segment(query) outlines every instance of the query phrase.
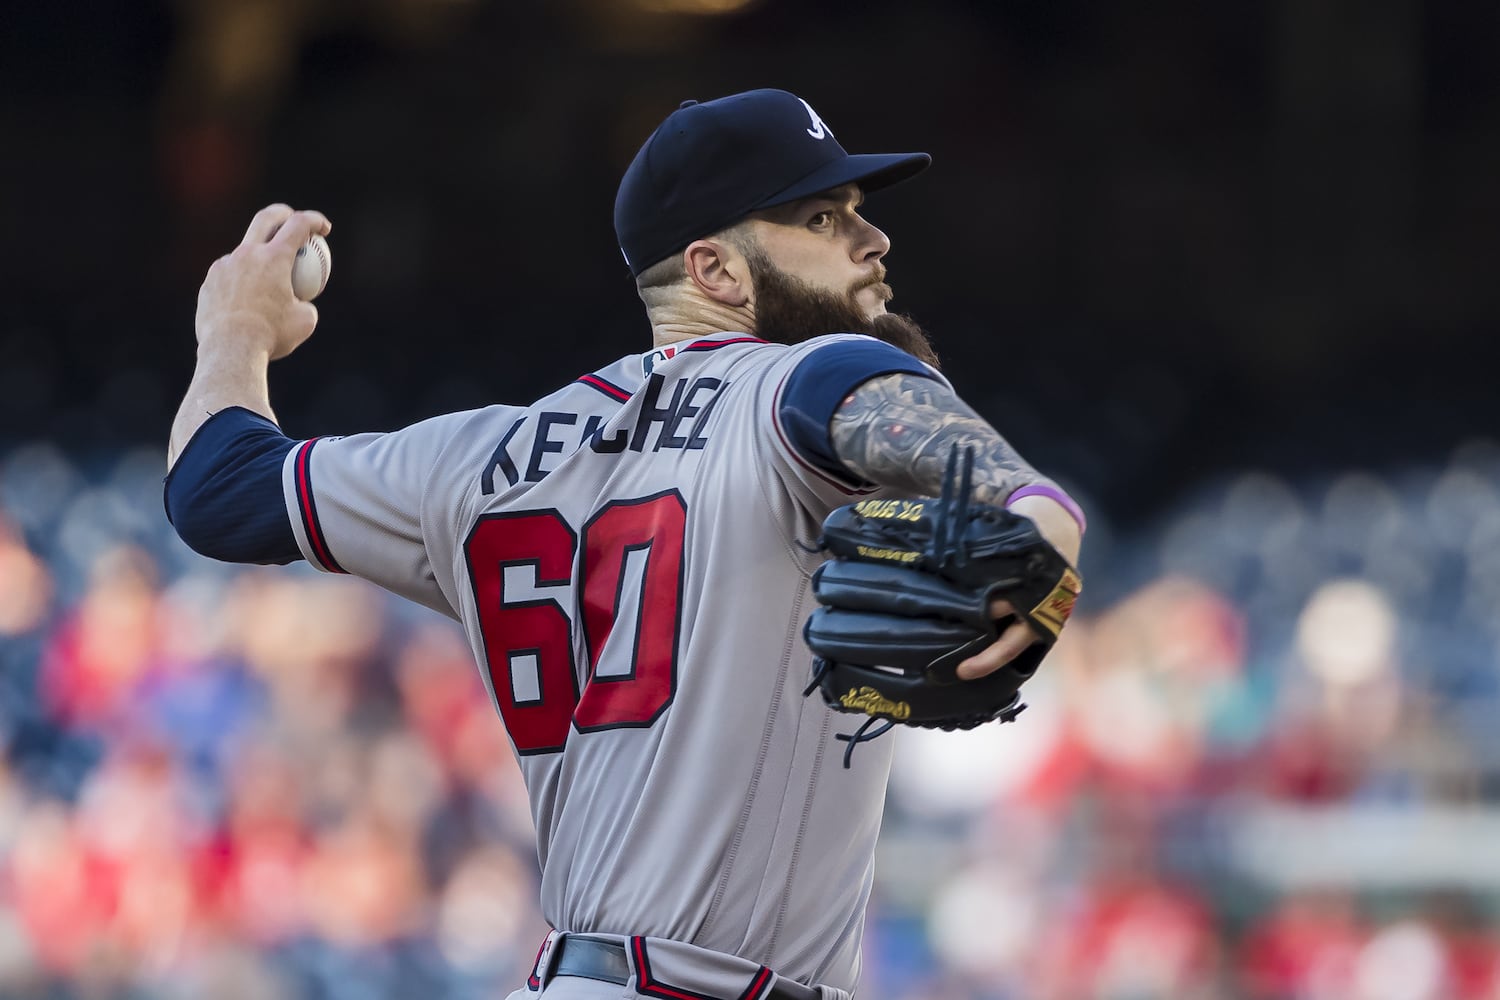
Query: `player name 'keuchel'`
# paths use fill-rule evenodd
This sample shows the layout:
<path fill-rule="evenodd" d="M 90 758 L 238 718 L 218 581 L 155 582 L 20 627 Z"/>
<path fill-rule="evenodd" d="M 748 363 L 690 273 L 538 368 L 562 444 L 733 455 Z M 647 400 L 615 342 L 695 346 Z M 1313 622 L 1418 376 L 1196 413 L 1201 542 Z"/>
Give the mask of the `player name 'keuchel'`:
<path fill-rule="evenodd" d="M 496 493 L 494 470 L 498 469 L 510 487 L 522 481 L 540 483 L 556 466 L 557 460 L 550 457 L 574 453 L 586 445 L 596 454 L 617 454 L 625 451 L 702 450 L 708 443 L 709 422 L 715 406 L 731 383 L 714 377 L 682 378 L 673 381 L 668 400 L 662 402 L 667 379 L 653 372 L 640 392 L 640 408 L 633 427 L 621 427 L 605 436 L 603 415 L 591 414 L 581 424 L 578 412 L 546 410 L 518 417 L 499 442 L 481 475 L 481 491 L 485 496 Z M 510 453 L 520 431 L 532 416 L 536 419 L 529 452 L 523 456 Z M 524 471 L 518 463 L 524 458 Z"/>

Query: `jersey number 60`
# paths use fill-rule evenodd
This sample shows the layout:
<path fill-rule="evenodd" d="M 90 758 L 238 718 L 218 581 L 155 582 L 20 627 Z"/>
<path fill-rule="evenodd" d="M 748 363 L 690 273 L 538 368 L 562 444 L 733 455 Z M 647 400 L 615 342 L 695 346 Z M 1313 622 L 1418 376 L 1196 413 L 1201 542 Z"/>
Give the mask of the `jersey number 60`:
<path fill-rule="evenodd" d="M 635 500 L 611 501 L 584 525 L 580 560 L 578 535 L 554 508 L 483 515 L 471 532 L 464 548 L 484 644 L 486 664 L 498 708 L 519 755 L 560 752 L 573 725 L 581 732 L 651 725 L 671 702 L 675 691 L 686 513 L 683 498 L 674 490 Z M 581 596 L 583 638 L 589 666 L 587 682 L 580 692 L 574 654 L 573 625 L 559 600 L 545 592 L 551 588 L 572 588 L 575 562 Z M 633 629 L 633 636 L 610 637 L 621 622 Z"/>

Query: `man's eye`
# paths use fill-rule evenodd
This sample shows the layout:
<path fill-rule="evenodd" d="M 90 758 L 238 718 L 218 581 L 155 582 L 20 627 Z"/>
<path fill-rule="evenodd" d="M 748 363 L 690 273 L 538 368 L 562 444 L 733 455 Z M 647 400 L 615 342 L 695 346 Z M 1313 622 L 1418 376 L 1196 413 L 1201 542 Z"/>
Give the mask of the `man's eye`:
<path fill-rule="evenodd" d="M 821 227 L 832 223 L 833 217 L 833 212 L 825 210 L 814 215 L 809 221 L 809 225 L 816 227 Z"/>

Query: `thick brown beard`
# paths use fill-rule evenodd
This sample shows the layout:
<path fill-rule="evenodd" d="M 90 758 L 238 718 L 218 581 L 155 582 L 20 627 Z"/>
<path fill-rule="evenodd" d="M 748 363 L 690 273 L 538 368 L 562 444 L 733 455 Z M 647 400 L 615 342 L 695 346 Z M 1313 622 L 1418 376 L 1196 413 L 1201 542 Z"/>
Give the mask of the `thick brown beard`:
<path fill-rule="evenodd" d="M 759 247 L 749 247 L 746 251 L 756 295 L 755 310 L 758 337 L 778 343 L 796 344 L 818 336 L 835 333 L 857 333 L 872 336 L 909 353 L 934 368 L 940 368 L 939 359 L 926 332 L 908 315 L 885 313 L 869 319 L 854 297 L 860 286 L 842 296 L 815 288 L 793 275 L 779 269 Z"/>

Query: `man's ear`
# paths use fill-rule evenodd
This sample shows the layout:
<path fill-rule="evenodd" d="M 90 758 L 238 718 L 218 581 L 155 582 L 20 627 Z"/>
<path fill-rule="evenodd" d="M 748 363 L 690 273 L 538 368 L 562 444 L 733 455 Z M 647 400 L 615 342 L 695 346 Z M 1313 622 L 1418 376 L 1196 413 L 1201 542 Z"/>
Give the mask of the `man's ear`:
<path fill-rule="evenodd" d="M 712 239 L 699 239 L 684 249 L 684 262 L 689 279 L 711 300 L 733 307 L 741 307 L 750 301 L 753 292 L 748 262 L 728 241 Z"/>

